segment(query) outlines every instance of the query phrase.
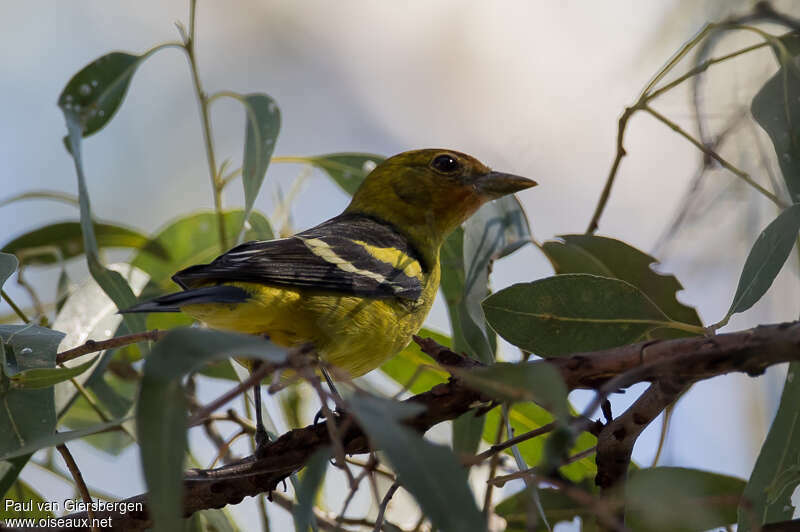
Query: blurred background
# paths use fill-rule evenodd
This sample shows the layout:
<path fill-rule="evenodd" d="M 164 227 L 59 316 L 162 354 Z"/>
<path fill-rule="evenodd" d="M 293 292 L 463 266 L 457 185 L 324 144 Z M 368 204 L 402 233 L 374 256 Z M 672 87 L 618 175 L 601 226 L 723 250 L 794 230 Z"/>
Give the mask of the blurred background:
<path fill-rule="evenodd" d="M 740 1 L 487 2 L 446 0 L 411 2 L 238 1 L 198 3 L 196 56 L 206 91 L 268 92 L 282 109 L 282 128 L 274 155 L 312 155 L 349 150 L 387 155 L 421 147 L 448 147 L 471 153 L 491 167 L 537 179 L 541 186 L 520 194 L 537 241 L 585 231 L 614 156 L 618 117 L 667 59 L 705 23 L 748 10 L 754 2 Z M 69 78 L 87 63 L 112 50 L 140 53 L 158 43 L 180 39 L 173 22 L 188 20 L 188 2 L 182 0 L 125 2 L 76 0 L 48 3 L 5 2 L 0 11 L 0 161 L 0 200 L 33 188 L 76 193 L 75 169 L 61 142 L 66 130 L 56 99 Z M 759 231 L 775 216 L 775 207 L 721 168 L 708 171 L 695 191 L 683 226 L 668 232 L 703 161 L 696 148 L 645 113 L 634 116 L 626 136 L 627 153 L 598 233 L 623 240 L 659 258 L 658 271 L 674 273 L 686 288 L 678 298 L 696 307 L 706 324 L 720 320 L 729 306 L 745 257 Z M 134 77 L 128 96 L 114 120 L 84 143 L 84 162 L 95 216 L 151 233 L 179 214 L 213 207 L 199 116 L 186 60 L 179 50 L 163 50 L 144 63 Z M 736 374 L 699 383 L 678 403 L 659 464 L 695 467 L 747 478 L 777 406 L 785 369 L 776 367 L 757 380 Z M 701 86 L 702 116 L 710 135 L 736 124 L 720 153 L 765 184 L 768 169 L 779 173 L 770 142 L 749 116 L 750 99 L 777 67 L 768 48 L 713 67 Z M 113 459 L 75 441 L 71 446 L 88 482 L 121 497 L 144 490 L 133 449 Z M 348 197 L 316 171 L 295 191 L 289 223 L 292 229 L 304 229 L 339 213 Z M 794 320 L 798 315 L 797 261 L 794 256 L 767 296 L 751 310 L 734 318 L 725 330 L 737 330 L 761 323 Z M 77 208 L 36 199 L 0 207 L 0 243 L 48 222 L 77 219 Z M 236 101 L 221 99 L 213 105 L 212 120 L 218 161 L 230 157 L 238 167 L 242 152 L 244 114 Z M 494 265 L 493 288 L 552 275 L 548 261 L 531 245 Z M 299 165 L 275 164 L 271 166 L 255 208 L 269 215 L 305 170 Z M 656 101 L 655 108 L 688 130 L 697 131 L 689 82 Z M 49 498 L 69 496 L 69 486 L 29 467 L 22 476 Z M 661 425 L 658 419 L 639 440 L 633 458 L 648 465 L 654 457 Z M 58 269 L 31 269 L 28 278 L 46 294 L 54 293 Z M 719 41 L 715 55 L 758 42 L 752 35 L 735 34 Z M 432 327 L 447 331 L 446 307 L 439 301 L 428 321 Z M 225 207 L 243 206 L 241 185 L 226 188 Z M 641 389 L 611 399 L 616 413 L 623 410 Z M 27 295 L 12 280 L 7 289 L 15 300 L 28 306 Z M 235 510 L 245 524 L 254 511 L 250 499 Z M 775 2 L 775 8 L 798 14 L 798 1 Z M 85 266 L 78 261 L 69 267 L 75 280 L 85 277 Z M 289 523 L 282 511 L 269 506 L 276 523 Z M 577 392 L 573 397 L 579 407 L 588 396 Z M 518 356 L 505 344 L 506 359 Z M 676 73 L 692 68 L 691 58 Z M 0 316 L 11 313 L 2 302 Z"/>

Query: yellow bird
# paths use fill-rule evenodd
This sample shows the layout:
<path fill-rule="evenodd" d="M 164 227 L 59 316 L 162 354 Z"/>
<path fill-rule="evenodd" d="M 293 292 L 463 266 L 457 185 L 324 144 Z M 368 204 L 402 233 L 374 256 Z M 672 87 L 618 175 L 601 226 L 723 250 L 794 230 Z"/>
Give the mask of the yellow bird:
<path fill-rule="evenodd" d="M 185 290 L 133 306 L 123 312 L 183 312 L 213 328 L 268 336 L 273 342 L 286 347 L 310 342 L 322 359 L 354 378 L 366 374 L 403 349 L 422 325 L 437 294 L 440 278 L 439 250 L 445 238 L 485 202 L 537 185 L 530 179 L 493 171 L 471 156 L 453 150 L 425 149 L 401 153 L 384 161 L 367 176 L 343 213 L 317 226 L 287 238 L 242 243 L 208 264 L 192 266 L 175 274 L 172 279 Z M 256 389 L 258 442 L 266 442 L 260 418 L 260 395 Z"/>

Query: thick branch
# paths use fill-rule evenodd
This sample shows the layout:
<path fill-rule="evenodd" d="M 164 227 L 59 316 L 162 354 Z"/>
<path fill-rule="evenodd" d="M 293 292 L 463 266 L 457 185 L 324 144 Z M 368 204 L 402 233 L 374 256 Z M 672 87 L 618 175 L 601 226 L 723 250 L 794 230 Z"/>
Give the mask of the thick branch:
<path fill-rule="evenodd" d="M 800 359 L 800 322 L 758 327 L 747 331 L 714 336 L 641 343 L 563 358 L 538 361 L 531 364 L 551 364 L 559 369 L 569 389 L 582 388 L 597 389 L 611 379 L 621 388 L 637 383 L 666 379 L 674 389 L 681 389 L 696 381 L 736 371 L 754 376 L 763 373 L 767 366 Z M 264 457 L 257 460 L 251 457 L 240 462 L 212 470 L 191 470 L 185 475 L 184 514 L 189 515 L 201 509 L 215 508 L 238 503 L 245 497 L 273 491 L 280 482 L 292 473 L 300 469 L 317 449 L 330 443 L 326 426 L 321 424 L 290 431 L 271 444 Z M 406 400 L 424 405 L 427 410 L 407 423 L 421 433 L 441 422 L 454 419 L 470 409 L 475 402 L 484 400 L 479 394 L 453 380 Z M 111 517 L 115 530 L 134 530 L 153 526 L 146 511 L 123 514 L 98 513 L 97 518 Z M 341 434 L 346 454 L 366 453 L 370 451 L 366 437 L 353 422 Z M 420 342 L 424 350 L 444 365 L 475 365 L 471 361 L 428 340 Z M 144 494 L 128 499 L 132 502 L 147 502 Z M 68 517 L 86 517 L 76 514 Z"/>
<path fill-rule="evenodd" d="M 605 491 L 613 487 L 626 476 L 634 445 L 638 437 L 647 425 L 652 421 L 668 406 L 680 396 L 688 387 L 670 385 L 666 379 L 652 384 L 632 406 L 621 415 L 606 425 L 598 436 L 597 453 L 596 460 L 598 471 L 595 483 Z"/>

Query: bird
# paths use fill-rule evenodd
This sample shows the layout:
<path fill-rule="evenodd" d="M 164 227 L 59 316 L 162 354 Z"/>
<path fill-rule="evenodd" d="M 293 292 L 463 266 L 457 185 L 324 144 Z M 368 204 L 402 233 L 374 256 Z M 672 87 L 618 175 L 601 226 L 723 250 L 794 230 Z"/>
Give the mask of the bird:
<path fill-rule="evenodd" d="M 183 312 L 211 328 L 264 336 L 279 345 L 288 347 L 311 344 L 321 359 L 352 379 L 371 371 L 403 349 L 422 326 L 437 294 L 441 275 L 439 252 L 445 238 L 486 202 L 535 186 L 536 182 L 525 177 L 494 171 L 470 155 L 449 149 L 422 149 L 400 153 L 381 162 L 367 175 L 342 213 L 316 226 L 286 238 L 245 242 L 227 251 L 208 264 L 193 265 L 178 272 L 171 278 L 183 289 L 130 307 L 120 312 Z M 255 388 L 257 449 L 269 441 L 261 419 L 259 386 Z"/>

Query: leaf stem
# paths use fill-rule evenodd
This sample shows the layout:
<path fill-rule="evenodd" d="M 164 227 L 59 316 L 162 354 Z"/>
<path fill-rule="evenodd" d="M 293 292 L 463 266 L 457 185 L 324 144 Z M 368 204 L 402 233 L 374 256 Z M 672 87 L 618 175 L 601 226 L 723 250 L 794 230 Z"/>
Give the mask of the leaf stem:
<path fill-rule="evenodd" d="M 606 207 L 622 158 L 627 154 L 623 144 L 624 136 L 630 118 L 637 110 L 650 110 L 647 103 L 684 82 L 706 71 L 711 65 L 720 63 L 763 47 L 771 43 L 776 38 L 756 28 L 739 26 L 739 29 L 746 29 L 757 32 L 764 38 L 766 42 L 750 46 L 720 57 L 710 59 L 697 65 L 681 76 L 660 88 L 654 90 L 655 86 L 696 46 L 712 32 L 721 26 L 712 23 L 705 26 L 690 40 L 681 47 L 648 83 L 642 91 L 634 104 L 626 108 L 619 120 L 616 147 L 616 155 L 608 174 L 605 184 L 586 231 L 587 234 L 593 234 L 598 228 L 600 219 Z M 747 181 L 750 177 L 740 171 L 736 174 Z M 694 144 L 708 155 L 707 149 L 700 144 Z M 749 182 L 763 193 L 763 188 L 749 180 Z M 730 170 L 732 165 L 725 166 L 719 159 L 715 158 L 721 164 Z"/>
<path fill-rule="evenodd" d="M 765 41 L 754 45 L 749 46 L 725 55 L 715 58 L 709 59 L 699 64 L 683 75 L 649 94 L 647 99 L 649 102 L 687 80 L 706 71 L 713 64 L 719 63 L 767 46 L 769 43 Z"/>
<path fill-rule="evenodd" d="M 211 180 L 213 196 L 218 228 L 220 246 L 222 250 L 228 249 L 228 244 L 222 205 L 222 189 L 217 171 L 213 142 L 213 138 L 209 113 L 208 98 L 202 87 L 198 73 L 195 54 L 195 32 L 196 0 L 190 0 L 190 14 L 188 38 L 183 46 L 186 52 L 190 67 L 194 87 L 200 111 L 206 155 Z"/>
<path fill-rule="evenodd" d="M 733 173 L 781 208 L 785 208 L 789 206 L 775 195 L 753 180 L 750 175 L 732 164 L 688 133 L 678 125 L 661 114 L 648 105 L 644 105 L 643 109 L 677 133 L 686 139 L 705 154 L 716 161 L 725 168 Z"/>

